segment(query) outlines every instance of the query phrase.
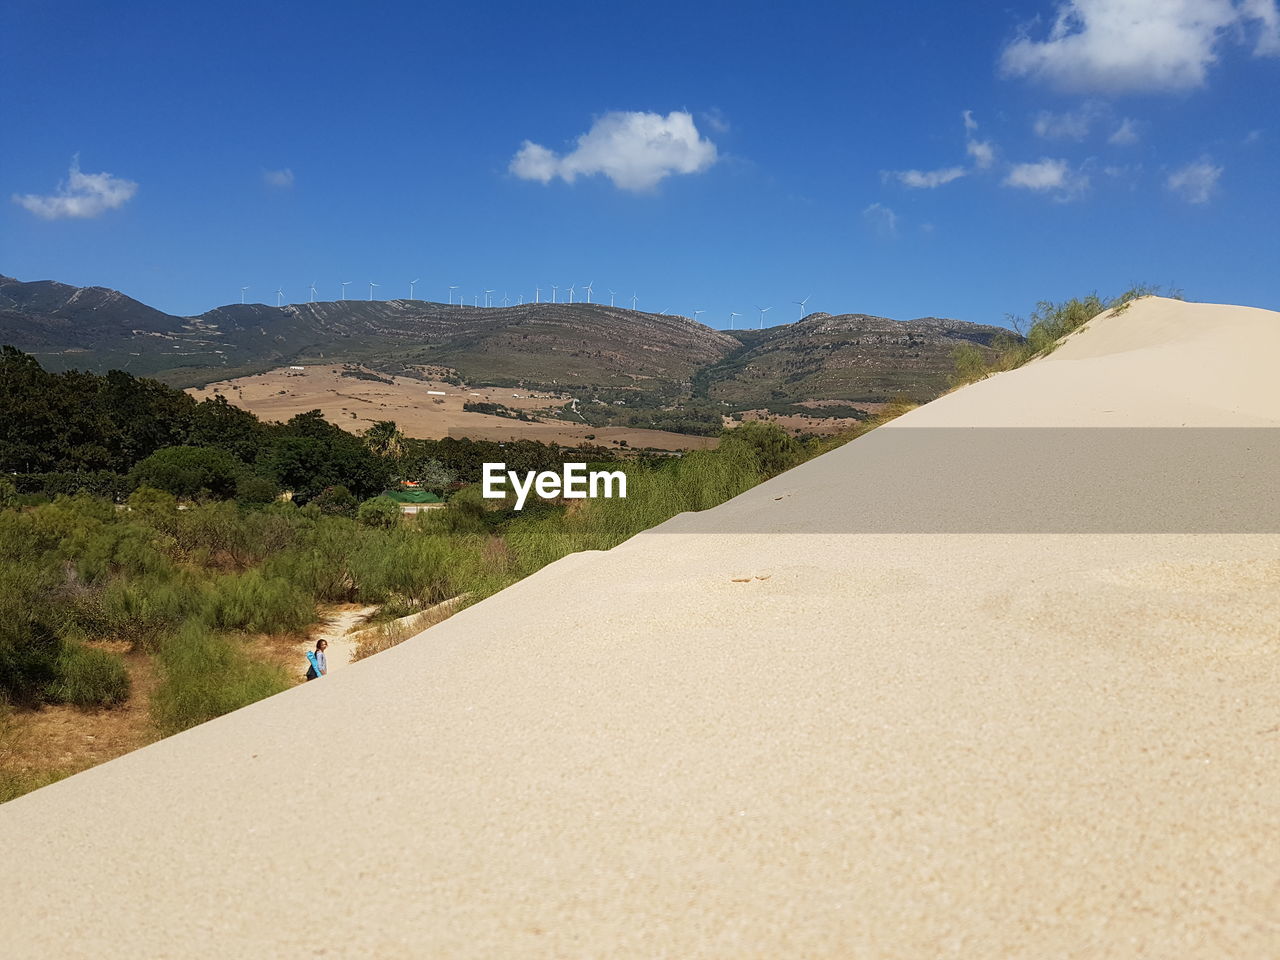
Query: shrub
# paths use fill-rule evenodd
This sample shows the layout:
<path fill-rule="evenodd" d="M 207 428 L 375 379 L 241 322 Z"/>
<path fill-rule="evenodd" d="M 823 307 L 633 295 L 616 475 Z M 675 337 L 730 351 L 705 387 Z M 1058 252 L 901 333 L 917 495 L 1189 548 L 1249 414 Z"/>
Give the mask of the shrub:
<path fill-rule="evenodd" d="M 130 678 L 124 662 L 119 656 L 73 641 L 64 643 L 58 662 L 59 679 L 53 686 L 52 693 L 57 699 L 84 709 L 96 707 L 111 707 L 126 702 L 130 693 Z"/>
<path fill-rule="evenodd" d="M 160 649 L 162 679 L 152 698 L 151 707 L 153 721 L 163 734 L 173 734 L 287 689 L 289 685 L 281 667 L 253 661 L 240 644 L 199 622 L 189 622 L 164 640 Z"/>
<path fill-rule="evenodd" d="M 267 577 L 256 569 L 245 573 L 226 575 L 216 580 L 201 611 L 205 621 L 214 628 L 244 630 L 257 633 L 278 633 L 301 630 L 314 619 L 314 605 L 302 588 L 280 577 Z"/>
<path fill-rule="evenodd" d="M 379 496 L 367 500 L 358 507 L 357 518 L 359 522 L 367 526 L 388 529 L 395 526 L 400 521 L 401 511 L 399 504 L 391 498 L 386 496 Z"/>
<path fill-rule="evenodd" d="M 725 453 L 730 453 L 733 447 L 740 445 L 751 451 L 764 478 L 772 477 L 802 462 L 806 457 L 801 444 L 776 424 L 753 419 L 721 433 L 721 448 L 729 448 Z"/>
<path fill-rule="evenodd" d="M 136 485 L 144 485 L 169 492 L 177 497 L 190 498 L 209 495 L 219 499 L 226 499 L 234 495 L 238 482 L 247 469 L 244 463 L 225 450 L 215 447 L 177 446 L 160 449 L 138 463 L 130 473 L 130 480 Z"/>
<path fill-rule="evenodd" d="M 326 488 L 310 501 L 310 505 L 314 505 L 321 514 L 328 516 L 354 516 L 357 509 L 358 502 L 348 488 L 342 485 L 335 485 Z"/>
<path fill-rule="evenodd" d="M 970 383 L 983 378 L 988 375 L 990 371 L 987 354 L 976 345 L 971 343 L 964 343 L 954 349 L 952 353 L 952 358 L 954 366 L 953 383 L 959 385 Z"/>
<path fill-rule="evenodd" d="M 265 505 L 273 502 L 278 498 L 279 488 L 274 481 L 266 477 L 252 474 L 248 474 L 240 479 L 237 484 L 235 498 L 240 503 L 248 505 Z"/>
<path fill-rule="evenodd" d="M 52 685 L 58 680 L 58 665 L 62 647 L 57 631 L 51 593 L 54 583 L 51 571 L 0 562 L 0 700 L 7 699 L 16 705 L 37 706 L 53 697 Z"/>

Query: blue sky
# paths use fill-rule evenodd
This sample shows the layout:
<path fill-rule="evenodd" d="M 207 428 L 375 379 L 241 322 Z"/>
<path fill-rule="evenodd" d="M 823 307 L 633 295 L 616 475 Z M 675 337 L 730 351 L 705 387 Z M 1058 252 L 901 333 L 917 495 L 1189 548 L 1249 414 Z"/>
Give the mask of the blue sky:
<path fill-rule="evenodd" d="M 794 320 L 806 295 L 809 310 L 999 322 L 1042 299 L 1120 290 L 1137 281 L 1179 286 L 1189 298 L 1278 307 L 1280 23 L 1274 0 L 1016 0 L 1005 5 L 865 3 L 242 4 L 46 3 L 10 0 L 0 17 L 0 273 L 114 287 L 171 313 L 192 314 L 238 299 L 242 284 L 256 302 L 304 301 L 314 280 L 321 299 L 336 299 L 344 279 L 350 296 L 404 297 L 416 277 L 418 298 L 444 300 L 452 283 L 470 298 L 488 287 L 511 299 L 594 281 L 595 300 L 638 295 L 641 309 L 682 313 L 722 327 L 733 309 L 755 326 L 758 306 L 772 306 L 766 324 Z"/>

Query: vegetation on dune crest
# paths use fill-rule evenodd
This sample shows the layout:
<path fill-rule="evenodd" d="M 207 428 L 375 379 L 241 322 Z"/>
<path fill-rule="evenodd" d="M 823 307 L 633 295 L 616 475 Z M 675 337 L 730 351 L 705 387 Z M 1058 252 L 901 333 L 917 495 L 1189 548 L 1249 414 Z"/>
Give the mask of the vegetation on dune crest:
<path fill-rule="evenodd" d="M 1027 320 L 1017 317 L 1009 318 L 1015 330 L 993 340 L 994 357 L 971 344 L 962 344 L 953 351 L 953 386 L 959 386 L 979 380 L 993 373 L 1014 369 L 1038 357 L 1053 352 L 1063 338 L 1083 327 L 1091 319 L 1107 312 L 1117 315 L 1124 312 L 1133 302 L 1146 296 L 1161 295 L 1182 299 L 1179 291 L 1164 293 L 1161 288 L 1149 285 L 1136 285 L 1115 298 L 1107 300 L 1094 293 L 1056 303 L 1042 300 Z"/>

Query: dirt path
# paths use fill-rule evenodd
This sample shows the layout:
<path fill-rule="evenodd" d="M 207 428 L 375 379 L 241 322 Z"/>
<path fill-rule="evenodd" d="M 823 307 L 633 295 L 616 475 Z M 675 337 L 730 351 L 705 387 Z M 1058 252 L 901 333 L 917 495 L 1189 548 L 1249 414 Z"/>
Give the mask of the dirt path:
<path fill-rule="evenodd" d="M 377 606 L 364 606 L 353 604 L 345 604 L 332 607 L 323 612 L 321 620 L 313 629 L 307 642 L 299 646 L 300 663 L 306 665 L 305 652 L 314 648 L 316 642 L 322 638 L 328 640 L 327 661 L 329 671 L 341 670 L 351 663 L 356 645 L 355 639 L 350 636 L 350 630 L 377 610 Z"/>

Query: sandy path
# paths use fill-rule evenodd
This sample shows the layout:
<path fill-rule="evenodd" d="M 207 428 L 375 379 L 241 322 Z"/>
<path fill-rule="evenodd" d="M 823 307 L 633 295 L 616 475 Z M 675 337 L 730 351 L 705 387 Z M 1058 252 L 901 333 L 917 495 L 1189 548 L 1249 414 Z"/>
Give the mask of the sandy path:
<path fill-rule="evenodd" d="M 329 675 L 337 673 L 352 662 L 357 644 L 350 631 L 378 610 L 377 606 L 341 605 L 329 609 L 323 616 L 321 621 L 312 631 L 309 640 L 298 647 L 301 662 L 305 667 L 307 650 L 313 650 L 318 639 L 328 640 L 327 663 Z"/>
<path fill-rule="evenodd" d="M 1151 300 L 1090 328 L 1047 359 L 956 392 L 704 514 L 682 516 L 607 553 L 574 554 L 327 683 L 305 685 L 0 807 L 0 851 L 37 869 L 0 873 L 5 948 L 11 957 L 261 956 L 1018 958 L 1256 958 L 1280 956 L 1280 626 L 1280 534 L 913 530 L 900 523 L 867 532 L 886 504 L 883 477 L 912 428 L 1103 427 L 1259 426 L 1280 427 L 1280 395 L 1271 368 L 1280 352 L 1280 314 Z M 1108 506 L 1124 476 L 1086 458 L 1073 464 L 1091 499 L 1060 502 L 1062 479 L 1023 434 L 1000 451 L 1004 463 L 1038 484 L 1022 493 L 1047 517 Z M 930 519 L 941 489 L 956 506 L 983 500 L 993 479 L 980 461 L 939 458 L 931 470 L 946 482 L 893 505 L 906 521 Z M 316 842 L 298 798 L 357 814 Z M 326 717 L 342 717 L 319 738 L 296 737 Z M 1275 496 L 1256 501 L 1257 515 L 1275 520 Z M 1137 433 L 1128 460 L 1146 459 Z"/>

